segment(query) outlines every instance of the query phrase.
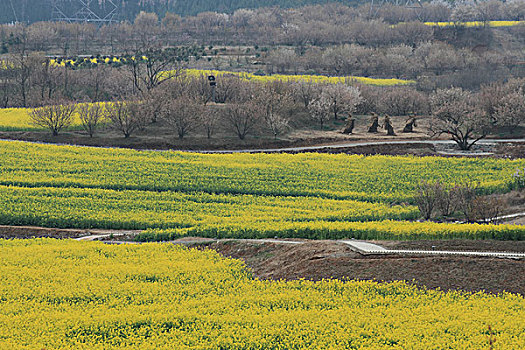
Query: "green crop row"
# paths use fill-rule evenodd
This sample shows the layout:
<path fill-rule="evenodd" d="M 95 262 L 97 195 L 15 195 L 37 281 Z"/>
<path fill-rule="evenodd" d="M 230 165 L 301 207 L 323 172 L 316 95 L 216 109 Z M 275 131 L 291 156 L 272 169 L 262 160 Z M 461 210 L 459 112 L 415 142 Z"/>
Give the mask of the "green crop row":
<path fill-rule="evenodd" d="M 279 196 L 303 196 L 391 203 L 413 202 L 415 190 L 421 180 L 451 182 L 477 181 L 485 192 L 506 191 L 517 168 L 525 166 L 525 160 L 511 160 L 476 158 L 407 157 L 317 154 L 313 153 L 295 154 L 204 154 L 177 152 L 158 152 L 28 144 L 17 142 L 0 142 L 0 185 L 11 185 L 25 187 L 69 187 L 126 190 L 193 192 Z"/>
<path fill-rule="evenodd" d="M 149 229 L 136 236 L 134 240 L 143 242 L 158 241 L 167 241 L 189 236 L 196 236 L 214 238 L 233 238 L 237 239 L 256 238 L 271 238 L 275 237 L 284 238 L 329 239 L 342 239 L 351 238 L 367 240 L 415 240 L 426 239 L 431 240 L 454 239 L 482 239 L 505 240 L 525 240 L 525 226 L 514 225 L 474 224 L 462 224 L 385 220 L 364 222 L 330 221 L 317 220 L 310 222 L 281 222 L 277 225 L 271 222 L 261 222 L 237 224 L 224 222 L 191 227 L 172 229 Z"/>
<path fill-rule="evenodd" d="M 471 159 L 463 158 L 364 156 L 317 154 L 206 154 L 175 152 L 159 152 L 44 145 L 15 142 L 0 142 L 0 224 L 59 227 L 149 230 L 139 236 L 139 240 L 163 240 L 188 235 L 216 237 L 272 237 L 337 238 L 467 238 L 524 239 L 523 228 L 515 226 L 435 224 L 410 222 L 419 218 L 419 212 L 413 204 L 416 187 L 422 180 L 452 183 L 467 181 L 479 181 L 481 190 L 488 192 L 508 190 L 516 168 L 525 166 L 525 162 L 497 159 Z"/>

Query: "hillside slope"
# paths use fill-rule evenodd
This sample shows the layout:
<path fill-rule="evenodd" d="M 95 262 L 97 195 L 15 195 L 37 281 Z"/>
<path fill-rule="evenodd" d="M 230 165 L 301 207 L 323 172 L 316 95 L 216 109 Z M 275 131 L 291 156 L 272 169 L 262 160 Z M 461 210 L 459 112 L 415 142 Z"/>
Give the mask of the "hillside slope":
<path fill-rule="evenodd" d="M 133 20 L 138 13 L 143 10 L 151 12 L 155 12 L 162 16 L 167 12 L 172 12 L 181 15 L 194 15 L 198 13 L 208 11 L 229 13 L 241 8 L 252 8 L 276 6 L 288 8 L 302 6 L 310 4 L 324 4 L 332 2 L 343 2 L 342 0 L 190 0 L 148 0 L 144 1 L 134 0 L 125 1 L 121 0 L 115 0 L 113 1 L 121 6 L 119 20 Z M 21 22 L 33 22 L 47 20 L 51 19 L 51 1 L 47 0 L 20 0 L 16 1 L 4 1 L 0 2 L 0 23 L 9 23 L 17 20 Z M 79 9 L 75 7 L 75 0 L 73 2 L 63 6 L 68 15 L 72 15 Z M 93 10 L 96 12 L 104 8 L 104 1 L 100 1 L 93 1 Z M 347 5 L 353 1 L 344 1 Z M 98 3 L 102 2 L 102 6 Z"/>

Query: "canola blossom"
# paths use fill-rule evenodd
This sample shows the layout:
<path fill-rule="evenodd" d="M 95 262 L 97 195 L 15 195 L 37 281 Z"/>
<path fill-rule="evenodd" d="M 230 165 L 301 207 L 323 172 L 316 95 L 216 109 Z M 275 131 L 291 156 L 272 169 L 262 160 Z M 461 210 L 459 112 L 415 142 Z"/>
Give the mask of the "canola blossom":
<path fill-rule="evenodd" d="M 184 69 L 183 72 L 190 76 L 213 75 L 217 76 L 230 75 L 234 75 L 246 80 L 266 83 L 275 81 L 294 82 L 307 82 L 319 84 L 355 83 L 359 83 L 367 85 L 384 86 L 407 85 L 416 83 L 414 80 L 408 80 L 392 78 L 375 78 L 355 76 L 333 77 L 318 75 L 284 75 L 280 74 L 268 75 L 258 75 L 246 72 L 238 72 L 211 70 L 191 69 Z M 50 65 L 58 67 L 70 67 L 81 66 L 90 67 L 100 65 L 118 65 L 127 63 L 125 58 L 111 57 L 100 58 L 94 57 L 84 57 L 86 58 L 68 59 L 50 59 Z M 171 76 L 170 71 L 163 72 L 164 76 Z M 147 61 L 147 57 L 143 56 L 138 60 Z"/>
<path fill-rule="evenodd" d="M 186 69 L 185 71 L 188 76 L 193 76 L 197 77 L 203 75 L 208 76 L 213 75 L 219 77 L 227 75 L 233 75 L 245 80 L 265 83 L 277 81 L 290 82 L 304 82 L 318 84 L 329 84 L 348 83 L 346 84 L 359 83 L 367 85 L 385 86 L 404 85 L 414 84 L 416 82 L 412 80 L 397 79 L 395 78 L 375 78 L 354 76 L 336 77 L 332 77 L 320 75 L 284 75 L 280 74 L 268 75 L 257 75 L 252 73 L 242 72 L 236 72 L 212 70 Z"/>
<path fill-rule="evenodd" d="M 31 108 L 8 108 L 4 109 L 0 109 L 0 131 L 21 131 L 44 130 L 41 126 L 34 125 L 32 121 L 30 116 Z M 78 111 L 73 114 L 72 124 L 67 130 L 82 130 L 82 123 L 79 116 L 78 117 Z"/>
<path fill-rule="evenodd" d="M 484 26 L 495 27 L 495 28 L 500 27 L 508 27 L 520 25 L 524 25 L 525 21 L 509 21 L 501 20 L 499 21 L 485 21 L 487 22 L 479 21 L 457 22 L 425 22 L 424 24 L 428 26 L 443 27 L 461 26 L 468 27 L 480 27 Z"/>
<path fill-rule="evenodd" d="M 521 349 L 525 348 L 525 301 L 522 296 L 505 293 L 497 295 L 420 289 L 402 282 L 382 283 L 367 281 L 265 281 L 254 279 L 241 261 L 223 258 L 217 252 L 192 250 L 170 244 L 106 245 L 100 242 L 79 242 L 68 240 L 37 239 L 33 240 L 0 240 L 0 349 L 280 349 Z"/>
<path fill-rule="evenodd" d="M 272 238 L 276 236 L 283 238 L 328 239 L 338 239 L 351 238 L 367 240 L 413 240 L 426 239 L 430 240 L 453 239 L 525 240 L 525 230 L 524 226 L 514 225 L 459 224 L 427 222 L 383 220 L 379 221 L 356 222 L 346 221 L 325 221 L 321 219 L 313 221 L 284 221 L 276 225 L 275 221 L 241 222 L 228 219 L 218 219 L 204 225 L 197 224 L 191 227 L 166 229 L 147 229 L 136 236 L 134 240 L 146 242 L 175 240 L 184 237 L 197 236 L 215 238 L 234 238 L 238 239 L 255 238 Z"/>
<path fill-rule="evenodd" d="M 33 125 L 31 121 L 30 114 L 31 109 L 27 108 L 8 108 L 6 109 L 0 109 L 0 131 L 18 131 L 37 130 L 41 130 L 42 128 L 38 126 Z"/>
<path fill-rule="evenodd" d="M 413 203 L 416 187 L 421 180 L 460 183 L 467 180 L 479 182 L 484 193 L 503 192 L 509 189 L 516 169 L 525 166 L 524 160 L 513 160 L 470 158 L 410 157 L 314 154 L 204 154 L 166 151 L 160 152 L 33 144 L 0 141 L 0 224 L 87 228 L 148 229 L 138 239 L 143 240 L 169 239 L 186 235 L 198 235 L 214 237 L 273 237 L 340 238 L 347 237 L 370 238 L 464 238 L 525 239 L 525 227 L 509 225 L 460 225 L 410 222 L 418 218 L 419 212 Z"/>

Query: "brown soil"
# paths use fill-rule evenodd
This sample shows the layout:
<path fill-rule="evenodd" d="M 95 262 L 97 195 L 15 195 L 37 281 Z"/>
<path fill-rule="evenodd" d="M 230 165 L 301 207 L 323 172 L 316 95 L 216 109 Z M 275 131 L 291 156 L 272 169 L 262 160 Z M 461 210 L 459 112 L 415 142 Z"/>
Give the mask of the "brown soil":
<path fill-rule="evenodd" d="M 63 132 L 57 136 L 52 136 L 48 131 L 0 131 L 0 139 L 6 139 L 50 143 L 76 145 L 104 147 L 114 147 L 138 149 L 179 150 L 225 150 L 279 148 L 334 144 L 343 142 L 364 141 L 380 141 L 425 139 L 429 138 L 421 129 L 413 133 L 401 133 L 395 137 L 387 136 L 383 130 L 375 134 L 366 133 L 368 118 L 360 116 L 358 124 L 353 135 L 345 135 L 341 133 L 344 125 L 343 120 L 332 121 L 322 130 L 310 127 L 305 129 L 301 121 L 295 121 L 300 124 L 293 127 L 297 129 L 284 137 L 276 139 L 271 135 L 266 134 L 264 130 L 257 131 L 261 136 L 255 137 L 248 135 L 244 141 L 233 135 L 231 130 L 223 126 L 218 127 L 216 134 L 209 140 L 204 134 L 193 133 L 180 140 L 172 130 L 161 122 L 149 125 L 144 131 L 138 131 L 127 139 L 114 130 L 103 128 L 91 139 L 84 131 L 71 131 Z M 403 147 L 397 147 L 393 152 L 387 147 L 369 151 L 362 149 L 356 150 L 357 153 L 374 154 L 384 151 L 388 154 L 412 154 L 410 150 L 403 152 Z M 403 118 L 394 118 L 394 123 L 401 129 L 404 122 Z M 354 153 L 354 150 L 347 150 L 346 153 Z"/>
<path fill-rule="evenodd" d="M 8 226 L 0 225 L 0 239 L 17 239 L 40 238 L 46 237 L 47 238 L 54 238 L 59 239 L 76 238 L 93 235 L 118 234 L 126 233 L 129 238 L 131 235 L 139 233 L 141 231 L 130 231 L 132 230 L 124 231 L 113 230 L 91 229 L 70 229 L 48 228 L 29 226 Z"/>
<path fill-rule="evenodd" d="M 297 135 L 292 138 L 282 139 L 274 139 L 270 137 L 256 138 L 247 137 L 244 141 L 233 137 L 218 137 L 210 139 L 203 137 L 194 137 L 181 140 L 168 136 L 156 136 L 138 135 L 126 139 L 119 135 L 113 134 L 104 134 L 90 138 L 80 132 L 69 132 L 53 136 L 46 132 L 23 132 L 19 131 L 7 132 L 0 131 L 0 139 L 16 140 L 25 141 L 85 146 L 125 148 L 141 150 L 153 149 L 158 150 L 239 150 L 285 148 L 311 146 L 322 146 L 335 144 L 343 142 L 407 140 L 403 137 L 393 139 L 384 137 L 370 138 L 365 135 L 355 135 L 346 137 L 335 132 L 325 132 L 306 135 Z M 377 154 L 400 155 L 404 154 L 425 155 L 436 155 L 433 145 L 381 145 L 379 146 L 366 146 L 343 149 L 328 150 L 322 152 L 358 154 Z M 151 135 L 158 135 L 152 131 Z"/>
<path fill-rule="evenodd" d="M 499 157 L 515 159 L 513 158 L 525 158 L 525 143 L 516 143 L 514 144 L 499 144 L 496 148 L 495 155 Z"/>
<path fill-rule="evenodd" d="M 428 156 L 434 156 L 439 155 L 436 151 L 434 146 L 430 144 L 387 144 L 381 145 L 358 146 L 345 148 L 329 149 L 324 149 L 316 150 L 317 153 L 326 153 L 337 154 L 341 153 L 350 154 L 375 155 L 377 154 L 384 155 L 405 155 Z"/>
<path fill-rule="evenodd" d="M 67 229 L 44 228 L 40 227 L 22 226 L 17 227 L 15 226 L 6 226 L 0 225 L 0 238 L 6 239 L 19 238 L 23 239 L 28 238 L 35 238 L 46 237 L 62 239 L 67 238 L 75 238 L 83 236 L 88 235 L 87 230 Z"/>
<path fill-rule="evenodd" d="M 303 278 L 310 280 L 333 279 L 347 279 L 389 281 L 403 280 L 422 287 L 445 290 L 484 291 L 492 293 L 509 292 L 525 294 L 525 260 L 491 258 L 436 256 L 362 255 L 342 243 L 326 241 L 313 241 L 300 245 L 289 245 L 270 243 L 229 241 L 223 241 L 207 245 L 205 249 L 213 249 L 228 257 L 244 260 L 257 278 L 278 280 L 282 279 L 291 280 Z"/>
<path fill-rule="evenodd" d="M 313 241 L 303 240 L 301 245 L 271 243 L 252 240 L 228 240 L 216 241 L 211 239 L 196 237 L 186 237 L 173 242 L 203 249 L 213 249 L 226 256 L 244 260 L 256 277 L 263 279 L 285 279 L 290 280 L 303 278 L 311 280 L 318 280 L 330 278 L 387 281 L 403 280 L 421 286 L 446 290 L 484 291 L 495 293 L 506 291 L 525 294 L 525 260 L 452 256 L 435 256 L 363 255 L 344 244 L 333 241 Z M 434 249 L 525 252 L 525 242 L 507 241 L 482 241 L 453 240 L 449 241 L 385 241 L 375 242 L 386 247 L 396 249 Z M 101 234 L 118 233 L 118 231 L 96 230 L 56 229 L 49 228 L 0 226 L 0 238 L 21 238 L 48 237 L 62 239 Z"/>

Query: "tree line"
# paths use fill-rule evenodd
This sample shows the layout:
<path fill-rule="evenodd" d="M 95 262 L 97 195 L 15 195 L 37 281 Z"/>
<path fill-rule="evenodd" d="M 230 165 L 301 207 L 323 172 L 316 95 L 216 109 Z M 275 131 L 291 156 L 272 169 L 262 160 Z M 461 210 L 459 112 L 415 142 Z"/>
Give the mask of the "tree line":
<path fill-rule="evenodd" d="M 198 129 L 210 139 L 219 126 L 226 128 L 240 139 L 263 132 L 277 137 L 295 128 L 316 125 L 321 129 L 330 121 L 352 121 L 351 128 L 346 128 L 345 133 L 351 133 L 354 125 L 352 114 L 372 115 L 370 132 L 377 132 L 380 114 L 384 116 L 384 128 L 388 130 L 388 135 L 395 135 L 389 116 L 407 116 L 411 126 L 403 132 L 411 132 L 417 116 L 430 115 L 429 132 L 432 136 L 445 135 L 455 141 L 461 149 L 467 150 L 498 127 L 517 127 L 525 124 L 525 79 L 516 79 L 503 83 L 494 83 L 483 86 L 479 92 L 473 92 L 459 88 L 438 89 L 430 94 L 420 92 L 409 86 L 384 88 L 361 85 L 335 84 L 318 84 L 310 82 L 289 82 L 277 81 L 265 83 L 248 81 L 234 75 L 218 77 L 215 85 L 210 83 L 208 76 L 189 76 L 182 70 L 172 71 L 170 76 L 149 87 L 144 75 L 133 78 L 134 72 L 131 68 L 115 71 L 110 78 L 120 90 L 111 89 L 112 96 L 102 103 L 104 94 L 99 94 L 100 99 L 84 99 L 87 103 L 75 103 L 82 99 L 67 100 L 59 90 L 42 101 L 43 106 L 34 108 L 31 115 L 35 124 L 50 130 L 55 135 L 72 124 L 74 112 L 78 113 L 85 131 L 92 137 L 103 120 L 127 138 L 139 130 L 147 130 L 148 126 L 162 121 L 181 139 Z M 132 85 L 135 78 L 140 88 Z"/>
<path fill-rule="evenodd" d="M 305 7 L 316 8 L 316 4 L 328 4 L 335 6 L 355 8 L 359 12 L 370 17 L 383 18 L 390 23 L 395 23 L 419 19 L 426 21 L 454 21 L 519 20 L 524 18 L 523 5 L 521 0 L 503 2 L 495 0 L 476 2 L 465 1 L 423 2 L 421 7 L 417 10 L 389 5 L 370 11 L 370 5 L 361 1 L 353 0 L 349 1 L 336 0 L 207 0 L 181 1 L 177 0 L 113 0 L 119 7 L 118 21 L 132 21 L 140 11 L 153 12 L 160 16 L 170 13 L 188 17 L 195 16 L 200 13 L 211 13 L 232 14 L 241 9 L 256 10 L 260 8 L 276 8 L 285 9 Z M 50 20 L 52 10 L 50 0 L 18 0 L 16 1 L 5 1 L 0 4 L 0 23 L 9 23 L 17 21 L 28 23 Z M 79 9 L 77 4 L 64 0 L 62 3 L 64 11 L 73 14 Z M 105 1 L 94 1 L 91 8 L 95 12 L 103 12 L 106 5 Z"/>
<path fill-rule="evenodd" d="M 193 55 L 209 59 L 209 69 L 226 60 L 231 67 L 262 69 L 266 73 L 349 75 L 380 77 L 394 77 L 418 80 L 419 89 L 428 91 L 449 86 L 458 86 L 468 89 L 478 89 L 482 84 L 525 76 L 525 25 L 503 28 L 451 26 L 446 28 L 432 27 L 410 17 L 414 12 L 403 7 L 388 6 L 380 9 L 385 15 L 379 19 L 370 18 L 364 8 L 356 8 L 340 5 L 308 6 L 292 11 L 276 8 L 264 8 L 253 10 L 239 10 L 230 15 L 209 13 L 188 17 L 181 17 L 170 12 L 161 18 L 154 13 L 141 12 L 133 21 L 98 27 L 92 24 L 76 24 L 41 22 L 30 25 L 0 26 L 0 53 L 37 52 L 65 56 L 88 55 L 127 55 L 153 48 L 176 47 L 197 45 L 212 48 Z M 481 18 L 458 6 L 451 8 L 440 3 L 424 4 L 430 18 L 444 20 L 462 17 L 466 20 Z M 525 1 L 503 3 L 491 1 L 492 7 L 483 11 L 487 18 L 498 18 L 502 9 L 510 9 L 519 18 L 525 11 Z M 393 26 L 394 18 L 385 14 L 400 12 L 407 15 L 407 21 Z M 472 6 L 477 9 L 487 5 L 483 2 Z M 234 50 L 228 45 L 238 45 Z"/>
<path fill-rule="evenodd" d="M 119 7 L 118 16 L 118 20 L 126 21 L 124 20 L 132 21 L 140 11 L 145 11 L 157 13 L 159 15 L 163 15 L 167 12 L 175 13 L 182 16 L 186 16 L 195 15 L 202 12 L 214 12 L 231 13 L 240 8 L 253 8 L 277 6 L 283 8 L 290 8 L 302 6 L 310 4 L 325 3 L 327 1 L 321 0 L 194 0 L 190 1 L 168 0 L 113 0 Z M 11 3 L 7 1 L 0 3 L 0 23 L 8 23 L 17 21 L 30 23 L 42 21 L 50 20 L 52 11 L 51 2 L 47 0 L 18 0 Z M 63 0 L 62 3 L 65 12 L 72 15 L 79 9 L 77 4 Z M 90 9 L 95 12 L 103 12 L 106 5 L 104 0 L 100 1 L 94 1 Z M 333 0 L 330 2 L 344 2 L 342 0 Z M 358 1 L 351 1 L 357 5 Z"/>

